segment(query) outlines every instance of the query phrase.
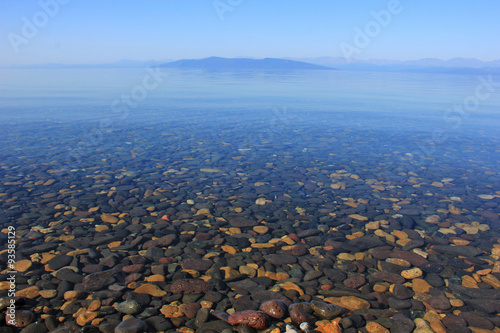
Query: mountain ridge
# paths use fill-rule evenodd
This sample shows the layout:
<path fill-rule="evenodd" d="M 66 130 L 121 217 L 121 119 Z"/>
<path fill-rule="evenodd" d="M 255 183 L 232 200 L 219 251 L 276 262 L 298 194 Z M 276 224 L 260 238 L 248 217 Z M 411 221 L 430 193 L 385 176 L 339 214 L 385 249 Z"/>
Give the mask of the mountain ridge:
<path fill-rule="evenodd" d="M 14 66 L 0 66 L 0 68 L 11 68 L 62 69 L 66 68 L 79 69 L 102 68 L 141 68 L 150 67 L 203 69 L 208 70 L 246 70 L 250 69 L 269 70 L 320 69 L 334 69 L 360 71 L 376 71 L 399 72 L 460 74 L 483 75 L 491 74 L 500 75 L 500 60 L 482 61 L 475 58 L 466 58 L 458 57 L 446 60 L 434 58 L 427 58 L 405 61 L 386 59 L 348 59 L 340 57 L 325 57 L 303 58 L 259 58 L 245 57 L 231 58 L 211 57 L 199 59 L 188 59 L 156 61 L 152 60 L 146 61 L 129 60 L 123 59 L 112 63 L 94 64 L 62 64 L 54 63 L 34 65 Z"/>
<path fill-rule="evenodd" d="M 299 61 L 289 59 L 271 58 L 256 59 L 246 58 L 235 58 L 209 57 L 208 58 L 198 59 L 184 59 L 158 65 L 159 67 L 168 68 L 191 69 L 218 70 L 302 70 L 334 70 L 335 68 Z"/>

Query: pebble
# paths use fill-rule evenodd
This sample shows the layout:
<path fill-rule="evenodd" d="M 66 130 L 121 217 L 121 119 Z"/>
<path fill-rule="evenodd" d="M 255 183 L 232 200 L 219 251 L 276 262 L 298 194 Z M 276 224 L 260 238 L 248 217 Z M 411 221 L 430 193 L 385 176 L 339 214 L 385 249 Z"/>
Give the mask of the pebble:
<path fill-rule="evenodd" d="M 135 318 L 129 318 L 124 320 L 117 325 L 114 330 L 114 333 L 141 333 L 145 332 L 147 327 L 145 322 L 143 320 Z"/>
<path fill-rule="evenodd" d="M 104 222 L 113 224 L 118 223 L 119 219 L 115 216 L 110 214 L 103 214 L 100 216 L 102 221 Z"/>
<path fill-rule="evenodd" d="M 405 282 L 406 280 L 405 278 L 399 275 L 393 273 L 385 272 L 376 272 L 371 274 L 372 277 L 376 279 L 391 283 L 397 283 L 401 284 Z"/>
<path fill-rule="evenodd" d="M 284 303 L 280 300 L 270 300 L 265 302 L 260 305 L 259 310 L 260 310 L 273 318 L 280 319 L 284 317 L 287 313 L 287 309 Z"/>
<path fill-rule="evenodd" d="M 140 304 L 133 300 L 128 300 L 123 302 L 115 304 L 114 308 L 118 311 L 125 314 L 133 315 L 138 313 L 142 310 Z"/>
<path fill-rule="evenodd" d="M 229 324 L 234 325 L 240 325 L 238 324 L 246 325 L 258 330 L 264 329 L 269 326 L 269 321 L 267 317 L 264 313 L 252 310 L 246 310 L 244 311 L 236 312 L 230 315 L 228 319 Z"/>
<path fill-rule="evenodd" d="M 380 324 L 372 321 L 367 323 L 366 328 L 367 332 L 372 333 L 389 333 L 390 331 Z"/>
<path fill-rule="evenodd" d="M 414 322 L 416 327 L 413 333 L 437 333 L 433 331 L 429 325 L 424 319 L 420 318 L 416 318 Z"/>
<path fill-rule="evenodd" d="M 289 312 L 291 320 L 296 323 L 299 324 L 306 322 L 313 324 L 317 321 L 317 318 L 309 312 L 300 309 L 295 307 L 296 308 L 291 307 L 293 308 L 289 308 Z"/>
<path fill-rule="evenodd" d="M 357 276 L 349 278 L 343 281 L 343 283 L 346 287 L 354 289 L 357 289 L 364 285 L 366 283 L 366 279 L 365 277 L 361 275 L 362 276 Z"/>
<path fill-rule="evenodd" d="M 405 279 L 411 280 L 422 276 L 423 274 L 422 270 L 420 268 L 416 267 L 413 268 L 408 270 L 406 270 L 402 271 L 401 274 Z"/>
<path fill-rule="evenodd" d="M 173 282 L 170 289 L 173 293 L 177 293 L 196 294 L 204 293 L 211 289 L 210 285 L 206 282 L 202 280 L 196 279 L 180 279 Z"/>
<path fill-rule="evenodd" d="M 445 333 L 447 332 L 446 328 L 441 321 L 441 317 L 439 315 L 436 311 L 431 310 L 431 311 L 426 312 L 423 318 L 423 319 L 427 321 L 432 329 L 437 333 Z"/>
<path fill-rule="evenodd" d="M 107 270 L 103 271 L 90 274 L 84 277 L 82 281 L 84 287 L 86 291 L 95 291 L 100 290 L 115 282 L 115 277 L 114 279 L 115 271 L 113 270 Z"/>
<path fill-rule="evenodd" d="M 340 303 L 339 305 L 351 311 L 353 311 L 363 309 L 369 309 L 371 306 L 369 302 L 361 298 L 354 296 L 342 296 L 340 299 Z"/>
<path fill-rule="evenodd" d="M 50 164 L 38 164 L 40 170 L 28 170 L 31 162 L 11 170 L 7 159 L 2 170 L 8 175 L 0 192 L 3 223 L 16 221 L 19 259 L 16 263 L 18 313 L 36 313 L 52 332 L 57 325 L 78 325 L 81 330 L 110 332 L 122 325 L 122 332 L 146 331 L 145 321 L 152 331 L 177 331 L 185 333 L 235 330 L 239 332 L 250 332 L 271 325 L 268 333 L 296 330 L 291 321 L 307 332 L 314 330 L 325 333 L 352 332 L 417 332 L 475 332 L 492 331 L 499 324 L 500 298 L 500 247 L 497 243 L 498 194 L 488 194 L 494 183 L 464 191 L 465 181 L 474 183 L 474 178 L 452 166 L 447 171 L 455 180 L 447 180 L 431 161 L 425 170 L 391 169 L 398 180 L 394 182 L 368 178 L 381 169 L 360 160 L 353 175 L 351 160 L 357 155 L 337 144 L 334 159 L 311 140 L 306 154 L 326 153 L 324 159 L 308 158 L 308 168 L 297 165 L 297 151 L 290 137 L 275 141 L 288 147 L 283 156 L 266 148 L 268 159 L 254 168 L 243 154 L 231 145 L 220 144 L 230 158 L 206 151 L 207 161 L 200 161 L 195 157 L 205 146 L 193 136 L 201 129 L 195 126 L 183 140 L 173 141 L 179 151 L 165 155 L 160 146 L 148 147 L 147 137 L 115 151 L 113 160 L 103 147 L 95 157 L 103 168 L 73 169 L 68 177 L 53 173 Z M 48 328 L 31 321 L 23 331 L 42 332 Z M 231 328 L 227 321 L 238 316 L 246 318 Z M 115 133 L 117 141 L 132 142 L 126 134 Z M 0 286 L 5 294 L 11 285 L 5 281 Z M 0 252 L 0 262 L 6 263 L 6 252 Z"/>
<path fill-rule="evenodd" d="M 310 303 L 311 308 L 316 316 L 320 318 L 321 319 L 325 319 L 329 320 L 338 317 L 347 312 L 348 311 L 344 308 L 334 304 L 328 303 L 321 301 L 320 301 L 315 300 Z"/>
<path fill-rule="evenodd" d="M 9 316 L 9 312 L 5 314 L 5 321 L 10 323 L 12 319 L 14 320 L 14 326 L 20 328 L 25 327 L 32 323 L 35 317 L 35 316 L 32 311 L 26 310 L 16 310 L 14 319 Z"/>
<path fill-rule="evenodd" d="M 402 300 L 411 298 L 413 297 L 415 293 L 410 289 L 404 285 L 400 284 L 395 284 L 393 288 L 392 287 L 392 292 L 395 297 Z"/>

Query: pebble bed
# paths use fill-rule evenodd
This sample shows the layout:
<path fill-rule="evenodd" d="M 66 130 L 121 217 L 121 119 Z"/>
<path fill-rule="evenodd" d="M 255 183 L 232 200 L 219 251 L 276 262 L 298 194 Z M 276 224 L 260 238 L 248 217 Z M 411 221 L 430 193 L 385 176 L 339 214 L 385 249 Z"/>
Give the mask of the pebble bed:
<path fill-rule="evenodd" d="M 94 145 L 84 134 L 92 131 L 92 124 L 83 123 L 77 130 L 66 123 L 3 127 L 4 146 L 0 150 L 0 240 L 1 246 L 0 311 L 6 313 L 10 304 L 7 241 L 9 225 L 16 228 L 16 326 L 7 325 L 5 315 L 0 320 L 0 332 L 128 332 L 320 332 L 324 333 L 389 332 L 500 332 L 500 256 L 498 151 L 491 150 L 494 143 L 485 138 L 452 136 L 431 155 L 415 163 L 416 135 L 361 130 L 356 123 L 349 127 L 317 124 L 314 128 L 303 118 L 281 127 L 269 127 L 269 123 L 218 125 L 193 121 L 184 124 L 138 125 L 104 133 L 104 138 Z"/>

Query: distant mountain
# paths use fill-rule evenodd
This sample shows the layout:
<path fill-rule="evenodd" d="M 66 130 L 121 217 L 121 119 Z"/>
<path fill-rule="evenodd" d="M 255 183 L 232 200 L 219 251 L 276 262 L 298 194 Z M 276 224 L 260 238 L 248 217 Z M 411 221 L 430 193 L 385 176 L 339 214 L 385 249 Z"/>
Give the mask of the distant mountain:
<path fill-rule="evenodd" d="M 286 58 L 288 59 L 306 62 L 323 66 L 335 67 L 339 69 L 348 70 L 383 71 L 421 72 L 428 73 L 470 74 L 480 75 L 485 74 L 495 74 L 500 75 L 500 60 L 486 62 L 473 58 L 456 58 L 445 60 L 434 58 L 427 58 L 416 60 L 406 61 L 402 61 L 383 59 L 370 59 L 364 60 L 352 59 L 348 59 L 340 57 L 319 57 L 315 58 Z"/>
<path fill-rule="evenodd" d="M 209 58 L 180 60 L 159 65 L 165 68 L 194 69 L 215 70 L 332 70 L 335 68 L 304 62 L 287 59 L 269 58 L 260 59 L 240 58 L 232 58 L 210 57 Z"/>
<path fill-rule="evenodd" d="M 35 65 L 0 66 L 0 68 L 46 68 L 50 69 L 67 68 L 83 69 L 92 68 L 142 68 L 159 66 L 165 68 L 194 69 L 200 69 L 216 71 L 227 70 L 330 70 L 335 69 L 363 71 L 409 72 L 484 75 L 490 74 L 500 75 L 500 59 L 486 62 L 473 58 L 456 58 L 445 60 L 434 58 L 426 58 L 417 60 L 403 61 L 384 59 L 371 59 L 363 60 L 338 57 L 294 58 L 266 58 L 262 59 L 209 57 L 202 59 L 189 59 L 165 62 L 152 61 L 121 60 L 113 63 L 95 64 L 60 64 L 54 63 Z"/>

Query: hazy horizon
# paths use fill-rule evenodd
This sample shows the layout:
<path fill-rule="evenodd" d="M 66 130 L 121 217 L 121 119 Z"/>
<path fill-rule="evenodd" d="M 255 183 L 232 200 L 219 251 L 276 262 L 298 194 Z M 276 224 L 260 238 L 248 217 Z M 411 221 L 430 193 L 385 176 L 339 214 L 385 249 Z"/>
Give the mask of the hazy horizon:
<path fill-rule="evenodd" d="M 319 1 L 313 4 L 279 1 L 268 3 L 258 0 L 254 1 L 216 0 L 195 5 L 175 1 L 137 3 L 125 1 L 117 5 L 90 0 L 84 3 L 65 0 L 43 0 L 36 2 L 0 2 L 0 33 L 3 37 L 0 42 L 0 66 L 58 63 L 65 64 L 96 64 L 116 62 L 125 59 L 136 61 L 165 61 L 181 59 L 197 59 L 215 56 L 230 58 L 292 58 L 343 57 L 354 60 L 383 59 L 402 61 L 426 58 L 449 59 L 458 57 L 478 59 L 485 62 L 500 59 L 500 44 L 496 35 L 500 28 L 496 15 L 500 10 L 500 3 L 491 0 L 478 3 L 458 1 L 446 7 L 439 3 L 390 0 L 356 3 Z"/>

